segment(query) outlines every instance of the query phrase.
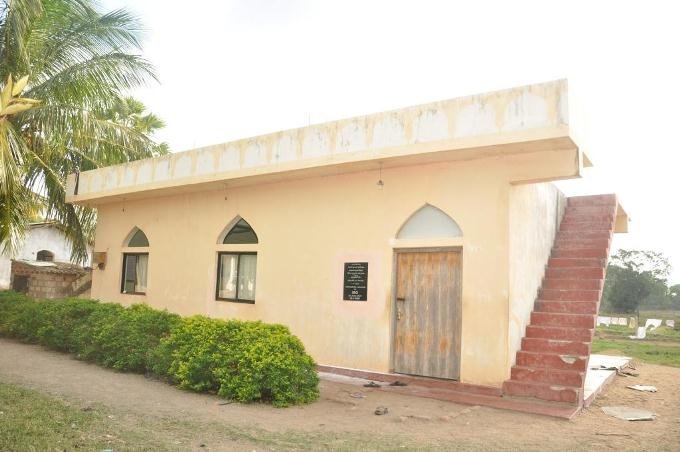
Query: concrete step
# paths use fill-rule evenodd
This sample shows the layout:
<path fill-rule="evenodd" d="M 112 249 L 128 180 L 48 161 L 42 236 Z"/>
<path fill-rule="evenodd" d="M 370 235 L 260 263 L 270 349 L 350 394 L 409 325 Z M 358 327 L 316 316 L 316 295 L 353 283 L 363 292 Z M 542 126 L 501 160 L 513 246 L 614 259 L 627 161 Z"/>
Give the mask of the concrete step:
<path fill-rule="evenodd" d="M 581 278 L 586 279 L 604 279 L 605 275 L 605 267 L 550 267 L 546 268 L 545 278 L 568 279 L 577 279 Z"/>
<path fill-rule="evenodd" d="M 590 344 L 586 342 L 573 341 L 557 340 L 541 338 L 533 338 L 523 337 L 521 345 L 521 349 L 525 351 L 533 352 L 554 353 L 558 354 L 579 355 L 584 356 L 590 354 Z"/>
<path fill-rule="evenodd" d="M 543 400 L 558 402 L 564 402 L 572 404 L 579 404 L 581 396 L 581 390 L 575 388 L 556 385 L 509 380 L 503 383 L 504 394 L 511 396 L 524 397 L 532 397 Z"/>
<path fill-rule="evenodd" d="M 584 249 L 603 249 L 608 250 L 610 246 L 611 242 L 609 238 L 603 239 L 575 238 L 563 238 L 555 241 L 553 250 Z"/>
<path fill-rule="evenodd" d="M 559 231 L 612 231 L 613 227 L 613 223 L 608 221 L 604 222 L 592 221 L 587 221 L 583 222 L 561 222 Z"/>
<path fill-rule="evenodd" d="M 557 354 L 534 352 L 518 351 L 516 358 L 516 365 L 525 367 L 542 368 L 546 368 L 562 370 L 570 370 L 574 371 L 585 372 L 587 367 L 588 356 L 584 356 L 563 354 Z"/>
<path fill-rule="evenodd" d="M 578 214 L 582 215 L 589 214 L 608 214 L 615 215 L 617 210 L 616 206 L 612 204 L 613 205 L 568 205 L 565 209 L 565 216 L 571 214 Z"/>
<path fill-rule="evenodd" d="M 617 202 L 616 195 L 612 194 L 608 194 L 606 195 L 584 196 L 576 196 L 567 198 L 567 206 L 600 206 L 602 205 L 607 206 L 616 206 Z"/>
<path fill-rule="evenodd" d="M 585 314 L 596 315 L 598 311 L 598 303 L 594 302 L 564 301 L 548 301 L 540 299 L 536 301 L 534 311 L 539 312 L 564 313 L 571 314 Z"/>
<path fill-rule="evenodd" d="M 535 311 L 531 313 L 531 325 L 542 326 L 567 327 L 591 329 L 596 327 L 595 315 L 589 314 L 554 313 L 544 312 L 539 312 Z"/>
<path fill-rule="evenodd" d="M 564 239 L 574 240 L 575 239 L 611 239 L 612 235 L 612 231 L 608 230 L 601 230 L 597 231 L 589 230 L 558 230 L 556 237 L 556 241 L 560 241 Z"/>
<path fill-rule="evenodd" d="M 600 213 L 585 213 L 577 211 L 572 211 L 568 210 L 563 217 L 562 223 L 572 223 L 595 222 L 599 222 L 613 224 L 615 218 L 614 216 L 614 212 Z"/>
<path fill-rule="evenodd" d="M 603 286 L 603 279 L 575 279 L 544 278 L 542 286 L 543 289 L 574 290 L 602 290 Z"/>
<path fill-rule="evenodd" d="M 568 387 L 581 388 L 584 382 L 585 376 L 585 372 L 581 372 L 572 370 L 560 370 L 545 368 L 535 368 L 515 365 L 511 369 L 511 380 L 517 381 L 541 383 L 558 385 Z"/>
<path fill-rule="evenodd" d="M 555 248 L 552 250 L 551 257 L 558 258 L 608 258 L 608 248 L 604 247 L 590 248 L 584 247 L 582 248 Z"/>
<path fill-rule="evenodd" d="M 577 267 L 586 268 L 604 268 L 606 265 L 606 258 L 550 258 L 548 262 L 548 267 L 551 268 Z"/>
<path fill-rule="evenodd" d="M 553 301 L 591 301 L 596 302 L 600 300 L 600 296 L 601 294 L 599 290 L 555 289 L 541 289 L 539 296 L 540 300 Z"/>
<path fill-rule="evenodd" d="M 537 338 L 572 341 L 591 342 L 593 337 L 593 329 L 566 327 L 557 327 L 534 325 L 528 325 L 526 328 L 526 337 Z"/>

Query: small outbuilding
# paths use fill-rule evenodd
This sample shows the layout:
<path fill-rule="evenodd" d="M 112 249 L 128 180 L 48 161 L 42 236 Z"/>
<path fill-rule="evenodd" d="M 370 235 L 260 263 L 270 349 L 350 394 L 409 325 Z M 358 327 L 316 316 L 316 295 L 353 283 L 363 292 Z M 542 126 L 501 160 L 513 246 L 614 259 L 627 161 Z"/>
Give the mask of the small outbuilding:
<path fill-rule="evenodd" d="M 67 201 L 98 209 L 92 297 L 129 304 L 142 302 L 179 313 L 283 323 L 298 335 L 323 370 L 360 376 L 411 375 L 458 383 L 456 388 L 494 395 L 522 395 L 578 405 L 583 402 L 583 383 L 612 232 L 625 232 L 628 219 L 613 195 L 567 199 L 550 181 L 580 177 L 584 167 L 590 165 L 568 113 L 572 105 L 566 81 L 561 80 L 304 127 L 72 175 L 68 180 Z"/>
<path fill-rule="evenodd" d="M 62 262 L 76 264 L 81 264 L 86 268 L 89 264 L 89 258 L 84 262 L 77 262 L 71 258 L 71 245 L 68 239 L 62 231 L 58 224 L 52 221 L 42 221 L 30 223 L 21 244 L 15 254 L 11 255 L 5 251 L 0 252 L 0 289 L 6 289 L 10 287 L 11 262 L 14 259 L 25 261 L 56 262 Z"/>
<path fill-rule="evenodd" d="M 18 260 L 11 260 L 11 279 L 10 288 L 15 291 L 20 292 L 39 299 L 50 299 L 76 296 L 84 294 L 87 296 L 91 285 L 91 269 L 74 264 L 62 262 Z"/>

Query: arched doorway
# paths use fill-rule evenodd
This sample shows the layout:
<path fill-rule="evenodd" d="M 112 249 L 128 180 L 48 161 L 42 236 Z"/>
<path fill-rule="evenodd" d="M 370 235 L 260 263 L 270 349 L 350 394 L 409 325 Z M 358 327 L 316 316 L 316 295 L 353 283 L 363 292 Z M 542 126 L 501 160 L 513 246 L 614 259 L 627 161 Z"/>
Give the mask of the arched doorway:
<path fill-rule="evenodd" d="M 461 249 L 451 247 L 412 248 L 395 249 L 396 276 L 395 280 L 393 366 L 395 372 L 407 374 L 450 379 L 460 379 L 460 350 L 462 267 Z M 409 217 L 396 234 L 397 239 L 440 239 L 462 237 L 462 230 L 450 216 L 436 207 L 427 204 Z"/>

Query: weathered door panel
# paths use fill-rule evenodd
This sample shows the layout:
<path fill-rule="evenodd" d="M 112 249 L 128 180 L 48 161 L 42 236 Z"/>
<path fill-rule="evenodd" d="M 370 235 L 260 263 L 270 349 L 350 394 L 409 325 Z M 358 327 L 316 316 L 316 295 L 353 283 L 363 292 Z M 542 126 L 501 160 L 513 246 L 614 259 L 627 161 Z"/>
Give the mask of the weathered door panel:
<path fill-rule="evenodd" d="M 459 251 L 438 251 L 436 252 L 401 252 L 397 254 L 396 294 L 394 360 L 394 371 L 400 373 L 454 379 L 459 379 L 460 349 L 460 330 L 461 258 Z"/>

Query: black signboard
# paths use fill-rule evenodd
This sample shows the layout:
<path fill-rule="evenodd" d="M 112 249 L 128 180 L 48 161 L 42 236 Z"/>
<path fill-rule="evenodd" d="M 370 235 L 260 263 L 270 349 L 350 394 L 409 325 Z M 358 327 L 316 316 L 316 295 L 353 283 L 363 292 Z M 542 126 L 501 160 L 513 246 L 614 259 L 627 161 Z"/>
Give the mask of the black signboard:
<path fill-rule="evenodd" d="M 343 264 L 344 266 L 343 300 L 356 301 L 367 301 L 367 286 L 368 262 L 351 262 Z"/>

